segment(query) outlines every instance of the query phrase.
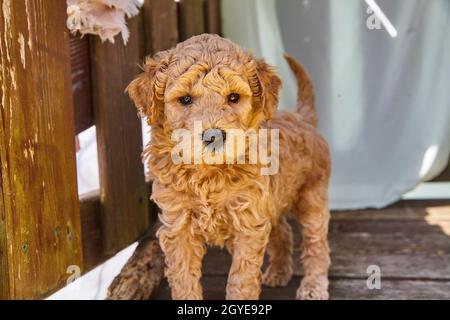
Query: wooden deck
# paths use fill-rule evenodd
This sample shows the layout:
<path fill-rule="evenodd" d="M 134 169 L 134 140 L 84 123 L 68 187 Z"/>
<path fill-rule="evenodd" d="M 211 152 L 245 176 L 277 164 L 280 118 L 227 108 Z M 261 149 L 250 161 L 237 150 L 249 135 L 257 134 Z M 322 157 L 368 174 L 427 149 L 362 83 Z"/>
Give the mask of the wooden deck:
<path fill-rule="evenodd" d="M 405 201 L 383 210 L 371 210 L 352 212 L 336 212 L 332 214 L 329 239 L 332 252 L 332 266 L 330 272 L 330 291 L 331 299 L 450 299 L 450 201 Z M 216 249 L 210 249 L 204 261 L 203 281 L 205 299 L 224 299 L 226 279 L 231 260 L 226 252 Z M 263 287 L 261 299 L 293 299 L 302 274 L 301 268 L 297 266 L 294 278 L 287 287 L 274 289 Z M 378 265 L 381 270 L 381 290 L 368 290 L 366 283 L 368 277 L 367 268 L 371 265 Z M 156 295 L 154 299 L 170 299 L 170 292 L 166 282 Z M 298 233 L 296 228 L 296 247 L 295 254 L 298 262 Z"/>

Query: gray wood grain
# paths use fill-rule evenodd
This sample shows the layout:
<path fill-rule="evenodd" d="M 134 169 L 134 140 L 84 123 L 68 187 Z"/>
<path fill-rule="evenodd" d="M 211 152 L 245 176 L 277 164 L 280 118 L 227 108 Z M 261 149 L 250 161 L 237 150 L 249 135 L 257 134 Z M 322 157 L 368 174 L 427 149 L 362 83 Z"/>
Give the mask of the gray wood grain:
<path fill-rule="evenodd" d="M 332 265 L 330 271 L 330 291 L 331 299 L 379 299 L 383 300 L 398 299 L 450 299 L 450 201 L 405 201 L 382 210 L 373 210 L 333 213 L 330 225 L 329 241 L 332 252 Z M 226 280 L 231 261 L 231 257 L 226 251 L 211 247 L 204 259 L 202 281 L 206 299 L 224 299 Z M 261 299 L 293 299 L 302 275 L 302 270 L 299 260 L 299 231 L 292 219 L 295 244 L 294 256 L 296 277 L 284 288 L 263 288 Z M 380 266 L 381 273 L 381 290 L 368 290 L 366 283 L 368 277 L 367 268 L 372 265 Z M 170 290 L 164 283 L 154 299 L 170 299 Z"/>

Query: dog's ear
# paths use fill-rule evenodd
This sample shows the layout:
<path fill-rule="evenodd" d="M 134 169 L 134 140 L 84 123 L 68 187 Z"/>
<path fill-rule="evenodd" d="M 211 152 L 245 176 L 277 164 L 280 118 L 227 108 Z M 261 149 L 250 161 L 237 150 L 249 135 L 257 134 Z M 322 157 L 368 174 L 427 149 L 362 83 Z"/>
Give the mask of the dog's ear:
<path fill-rule="evenodd" d="M 256 59 L 256 70 L 259 83 L 260 90 L 259 94 L 261 100 L 262 110 L 266 119 L 270 119 L 278 107 L 278 103 L 279 93 L 282 83 L 281 79 L 279 77 L 273 67 L 268 64 L 262 59 Z"/>
<path fill-rule="evenodd" d="M 153 58 L 147 58 L 143 68 L 144 71 L 135 79 L 130 83 L 126 90 L 135 104 L 140 115 L 148 117 L 149 124 L 154 124 L 161 118 L 163 111 L 163 104 L 165 85 L 167 77 L 164 75 L 168 65 L 168 52 L 163 52 Z"/>

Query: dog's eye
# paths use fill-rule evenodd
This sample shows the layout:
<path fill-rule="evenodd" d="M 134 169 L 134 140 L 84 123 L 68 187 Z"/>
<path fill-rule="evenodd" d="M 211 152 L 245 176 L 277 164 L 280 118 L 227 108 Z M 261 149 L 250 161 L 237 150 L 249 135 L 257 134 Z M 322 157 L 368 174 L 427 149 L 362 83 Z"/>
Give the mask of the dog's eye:
<path fill-rule="evenodd" d="M 193 100 L 194 99 L 190 96 L 184 96 L 180 98 L 179 97 L 179 101 L 181 104 L 186 106 L 192 104 Z"/>
<path fill-rule="evenodd" d="M 232 103 L 236 103 L 238 102 L 240 98 L 239 94 L 235 93 L 231 93 L 228 97 L 228 101 Z"/>

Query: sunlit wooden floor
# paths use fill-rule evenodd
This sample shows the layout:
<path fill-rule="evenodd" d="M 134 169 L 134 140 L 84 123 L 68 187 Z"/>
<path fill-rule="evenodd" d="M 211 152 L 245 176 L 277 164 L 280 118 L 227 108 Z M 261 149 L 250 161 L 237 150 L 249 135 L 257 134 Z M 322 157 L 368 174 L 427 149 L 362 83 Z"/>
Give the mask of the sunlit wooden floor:
<path fill-rule="evenodd" d="M 450 201 L 404 201 L 383 210 L 369 210 L 353 212 L 336 212 L 332 214 L 329 239 L 332 252 L 332 267 L 330 273 L 330 291 L 331 299 L 450 299 Z M 210 249 L 204 261 L 203 278 L 204 294 L 206 299 L 224 299 L 226 279 L 231 260 L 227 252 L 216 249 Z M 284 288 L 263 288 L 261 299 L 293 299 L 302 274 L 301 268 L 297 267 L 294 279 Z M 369 290 L 367 286 L 367 268 L 372 265 L 378 266 L 381 271 L 381 290 Z M 170 290 L 165 282 L 153 298 L 158 299 L 170 299 Z M 295 254 L 298 259 L 298 233 L 296 227 L 296 249 Z"/>

